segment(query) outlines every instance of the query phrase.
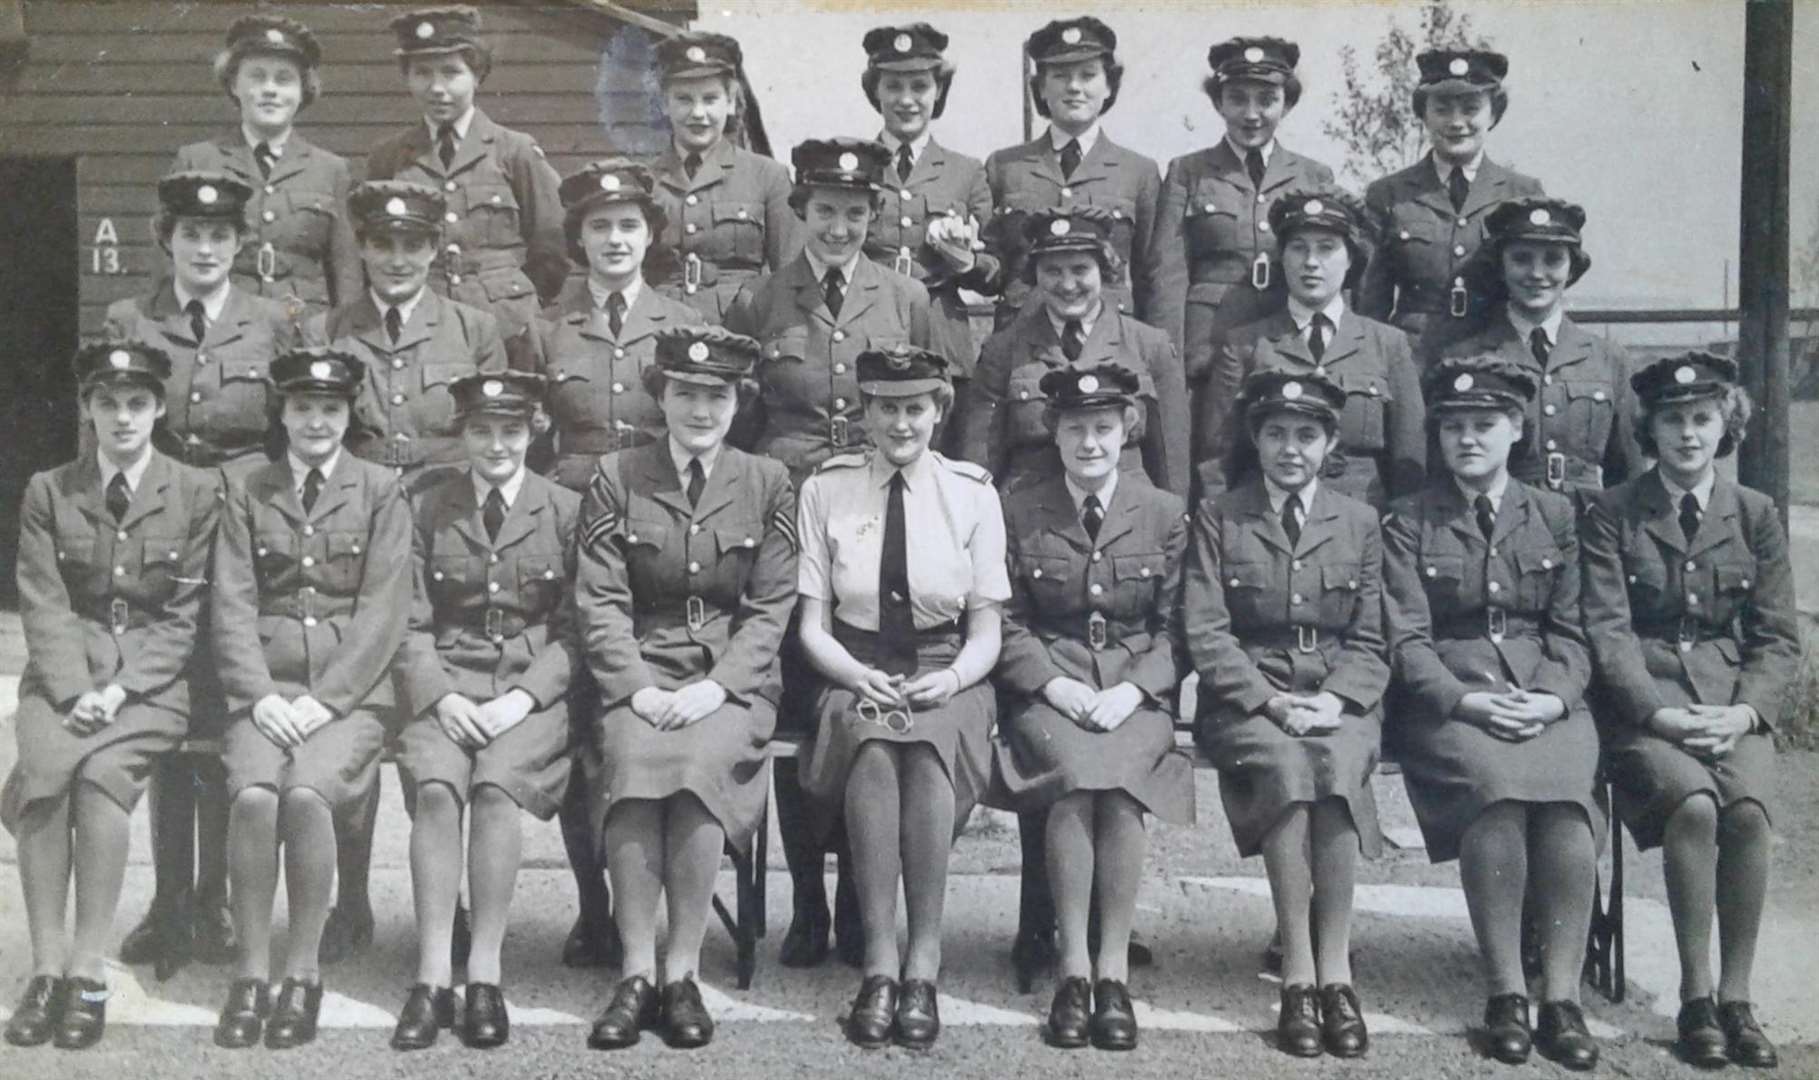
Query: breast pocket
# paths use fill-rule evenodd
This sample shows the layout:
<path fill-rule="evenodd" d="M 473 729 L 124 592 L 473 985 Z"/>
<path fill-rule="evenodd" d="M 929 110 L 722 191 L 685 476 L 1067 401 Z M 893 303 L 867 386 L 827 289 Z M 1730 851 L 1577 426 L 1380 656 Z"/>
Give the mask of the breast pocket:
<path fill-rule="evenodd" d="M 558 363 L 550 368 L 547 401 L 549 411 L 558 427 L 574 423 L 579 420 L 591 420 L 606 416 L 605 410 L 599 407 L 599 394 L 591 373 L 579 364 Z"/>
<path fill-rule="evenodd" d="M 763 537 L 763 524 L 754 520 L 717 523 L 713 529 L 716 552 L 720 569 L 720 583 L 737 590 L 743 585 L 744 577 L 755 558 Z"/>
<path fill-rule="evenodd" d="M 1283 590 L 1276 580 L 1273 563 L 1253 562 L 1225 563 L 1221 570 L 1221 581 L 1224 586 L 1226 605 L 1235 626 L 1280 621 L 1283 605 Z"/>
<path fill-rule="evenodd" d="M 1456 605 L 1463 587 L 1465 572 L 1465 560 L 1463 555 L 1435 553 L 1422 555 L 1416 565 L 1431 606 Z"/>
<path fill-rule="evenodd" d="M 1445 261 L 1441 257 L 1443 238 L 1436 222 L 1426 217 L 1419 217 L 1409 213 L 1398 212 L 1394 215 L 1389 231 L 1383 239 L 1383 246 L 1397 267 L 1407 273 Z"/>
<path fill-rule="evenodd" d="M 327 537 L 324 576 L 330 587 L 349 593 L 357 591 L 362 580 L 366 550 L 366 537 L 361 533 L 330 533 Z"/>
<path fill-rule="evenodd" d="M 1165 576 L 1165 555 L 1160 551 L 1113 555 L 1113 570 L 1117 593 L 1115 611 L 1120 617 L 1133 618 L 1145 616 L 1158 608 L 1157 592 Z"/>
<path fill-rule="evenodd" d="M 449 385 L 462 376 L 474 373 L 476 369 L 471 363 L 444 363 L 426 363 L 422 368 L 420 396 L 414 412 L 420 424 L 435 428 L 445 428 L 453 417 L 454 405 Z"/>
<path fill-rule="evenodd" d="M 746 265 L 757 266 L 762 264 L 764 257 L 765 226 L 762 206 L 757 203 L 741 201 L 717 201 L 710 207 L 714 238 L 713 251 L 718 258 L 730 258 Z"/>
<path fill-rule="evenodd" d="M 339 206 L 331 193 L 314 190 L 294 190 L 285 192 L 283 205 L 285 212 L 283 220 L 274 224 L 282 225 L 281 231 L 293 249 L 320 254 L 326 252 Z"/>
<path fill-rule="evenodd" d="M 763 341 L 763 356 L 767 362 L 760 367 L 759 376 L 764 388 L 764 400 L 774 408 L 781 406 L 786 409 L 792 404 L 820 400 L 822 393 L 811 385 L 812 367 L 808 362 L 810 351 L 808 329 L 802 326 L 791 326 L 778 331 Z"/>
<path fill-rule="evenodd" d="M 1109 212 L 1112 218 L 1110 238 L 1113 247 L 1128 264 L 1130 260 L 1135 240 L 1136 218 L 1136 201 L 1130 197 L 1119 195 L 1089 193 L 1086 204 Z"/>
<path fill-rule="evenodd" d="M 1203 256 L 1247 248 L 1240 234 L 1240 193 L 1226 185 L 1208 182 L 1197 185 L 1189 194 L 1190 198 L 1185 207 L 1185 224 L 1190 255 Z"/>
<path fill-rule="evenodd" d="M 224 361 L 221 368 L 221 392 L 217 408 L 223 416 L 238 418 L 239 426 L 263 429 L 267 422 L 268 391 L 271 385 L 264 364 L 254 361 Z"/>
<path fill-rule="evenodd" d="M 523 242 L 519 224 L 520 209 L 518 199 L 509 184 L 502 183 L 469 185 L 468 190 L 469 222 L 472 236 L 480 243 L 493 246 L 513 246 Z"/>
<path fill-rule="evenodd" d="M 1006 400 L 1003 407 L 1008 410 L 1006 428 L 1015 444 L 1021 445 L 1033 442 L 1050 442 L 1051 438 L 1043 421 L 1046 400 L 1040 388 L 1040 381 L 1050 370 L 1045 364 L 1029 363 L 1013 370 L 1007 385 Z"/>
<path fill-rule="evenodd" d="M 1550 549 L 1520 550 L 1514 554 L 1518 576 L 1516 601 L 1520 609 L 1532 612 L 1546 611 L 1551 605 L 1556 581 L 1563 566 L 1563 557 L 1559 551 Z"/>
<path fill-rule="evenodd" d="M 1325 565 L 1321 569 L 1320 623 L 1325 627 L 1341 628 L 1349 625 L 1356 618 L 1361 585 L 1361 565 L 1353 563 Z"/>
<path fill-rule="evenodd" d="M 278 581 L 295 567 L 298 554 L 297 548 L 298 538 L 290 531 L 269 530 L 257 533 L 254 537 L 253 555 L 256 573 L 262 585 L 268 587 Z"/>
<path fill-rule="evenodd" d="M 1073 578 L 1069 558 L 1062 556 L 1027 553 L 1019 554 L 1017 567 L 1020 583 L 1028 599 L 1029 606 L 1037 613 L 1052 613 L 1070 610 L 1073 605 L 1069 586 Z"/>
<path fill-rule="evenodd" d="M 1597 380 L 1570 379 L 1564 381 L 1567 404 L 1567 420 L 1573 439 L 1580 447 L 1585 456 L 1596 462 L 1602 459 L 1614 418 L 1614 399 L 1608 382 Z"/>
<path fill-rule="evenodd" d="M 179 571 L 185 537 L 173 535 L 151 535 L 142 539 L 140 569 L 150 588 L 155 590 L 173 585 L 172 579 Z"/>
<path fill-rule="evenodd" d="M 535 619 L 545 616 L 557 607 L 569 584 L 561 556 L 553 553 L 530 553 L 518 557 L 516 564 L 519 605 L 528 618 Z"/>
<path fill-rule="evenodd" d="M 484 589 L 484 563 L 475 557 L 463 555 L 433 556 L 429 564 L 426 584 L 432 602 L 438 609 L 457 606 L 465 599 Z"/>
<path fill-rule="evenodd" d="M 1713 570 L 1714 582 L 1713 594 L 1716 601 L 1716 616 L 1726 622 L 1738 614 L 1748 605 L 1758 569 L 1754 564 L 1738 562 L 1717 565 Z"/>
<path fill-rule="evenodd" d="M 669 542 L 671 529 L 669 523 L 659 520 L 631 518 L 624 523 L 615 540 L 629 568 L 648 570 Z"/>
<path fill-rule="evenodd" d="M 1388 379 L 1379 372 L 1341 371 L 1336 373 L 1335 381 L 1346 391 L 1346 402 L 1341 420 L 1341 444 L 1350 450 L 1375 452 L 1383 449 L 1385 436 L 1385 411 L 1390 398 Z"/>

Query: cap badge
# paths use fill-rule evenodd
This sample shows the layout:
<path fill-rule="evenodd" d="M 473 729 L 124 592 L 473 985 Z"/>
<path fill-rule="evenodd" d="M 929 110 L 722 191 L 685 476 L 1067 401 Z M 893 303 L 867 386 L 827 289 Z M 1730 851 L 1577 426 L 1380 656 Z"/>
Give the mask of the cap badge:
<path fill-rule="evenodd" d="M 1456 377 L 1453 383 L 1453 387 L 1455 391 L 1460 392 L 1470 391 L 1474 387 L 1475 381 L 1472 375 L 1468 373 L 1462 373 Z"/>
<path fill-rule="evenodd" d="M 688 347 L 687 354 L 690 360 L 698 362 L 705 362 L 710 357 L 710 349 L 706 342 L 700 341 L 695 341 Z"/>
<path fill-rule="evenodd" d="M 269 28 L 265 34 L 266 40 L 271 44 L 280 45 L 285 43 L 284 35 L 281 30 L 274 28 Z"/>
<path fill-rule="evenodd" d="M 1323 202 L 1317 199 L 1310 199 L 1303 206 L 1303 214 L 1309 216 L 1317 216 L 1325 213 L 1326 209 Z"/>
<path fill-rule="evenodd" d="M 219 192 L 214 186 L 205 184 L 197 188 L 196 198 L 202 205 L 212 205 L 219 199 Z"/>
<path fill-rule="evenodd" d="M 1463 57 L 1453 59 L 1450 64 L 1448 69 L 1451 75 L 1456 76 L 1465 76 L 1469 70 L 1469 62 Z"/>
<path fill-rule="evenodd" d="M 1082 394 L 1092 394 L 1100 388 L 1099 380 L 1093 374 L 1086 374 L 1080 376 L 1077 382 L 1078 391 Z"/>
<path fill-rule="evenodd" d="M 1300 399 L 1303 395 L 1304 391 L 1302 384 L 1297 381 L 1287 381 L 1281 388 L 1281 395 L 1284 399 L 1292 401 Z"/>
<path fill-rule="evenodd" d="M 856 154 L 849 152 L 841 154 L 838 160 L 838 165 L 841 171 L 852 172 L 857 171 L 859 162 Z"/>
<path fill-rule="evenodd" d="M 1252 46 L 1244 50 L 1243 56 L 1246 61 L 1252 63 L 1260 63 L 1264 58 L 1264 50 L 1256 46 Z"/>
<path fill-rule="evenodd" d="M 310 364 L 309 373 L 312 378 L 319 380 L 329 380 L 333 373 L 333 366 L 327 361 L 318 360 Z"/>
<path fill-rule="evenodd" d="M 123 371 L 128 369 L 131 364 L 131 354 L 125 349 L 116 349 L 110 353 L 108 360 L 110 365 L 113 369 Z"/>
<path fill-rule="evenodd" d="M 1681 365 L 1674 373 L 1675 382 L 1682 385 L 1690 384 L 1696 381 L 1697 373 L 1692 365 Z"/>
<path fill-rule="evenodd" d="M 706 54 L 704 48 L 698 46 L 691 46 L 686 49 L 685 56 L 689 61 L 697 63 L 703 62 L 706 58 Z"/>
<path fill-rule="evenodd" d="M 425 21 L 418 24 L 415 31 L 416 35 L 419 39 L 429 39 L 433 37 L 435 33 L 435 28 L 432 22 Z"/>
<path fill-rule="evenodd" d="M 484 382 L 481 389 L 484 396 L 491 398 L 498 398 L 504 391 L 504 385 L 500 380 L 490 379 Z"/>
<path fill-rule="evenodd" d="M 1051 221 L 1050 229 L 1051 235 L 1059 237 L 1068 235 L 1071 231 L 1071 224 L 1069 220 L 1062 218 Z"/>
<path fill-rule="evenodd" d="M 602 190 L 608 192 L 616 192 L 620 190 L 621 186 L 621 180 L 617 175 L 611 174 L 607 174 L 600 177 L 599 185 Z"/>
<path fill-rule="evenodd" d="M 906 33 L 898 33 L 894 39 L 893 46 L 897 52 L 904 53 L 908 52 L 912 48 L 913 42 L 911 36 Z"/>
<path fill-rule="evenodd" d="M 1550 224 L 1551 220 L 1551 216 L 1548 210 L 1541 208 L 1537 208 L 1530 213 L 1529 218 L 1530 223 L 1534 225 L 1541 226 Z"/>
<path fill-rule="evenodd" d="M 1062 32 L 1061 37 L 1063 42 L 1070 45 L 1079 44 L 1082 38 L 1082 34 L 1080 28 L 1076 27 L 1068 27 Z"/>
<path fill-rule="evenodd" d="M 893 351 L 885 354 L 885 361 L 887 368 L 893 371 L 904 371 L 909 369 L 911 362 L 909 354 L 899 351 Z"/>
<path fill-rule="evenodd" d="M 386 202 L 385 211 L 388 215 L 395 216 L 404 216 L 408 210 L 405 201 L 399 197 L 393 197 Z"/>

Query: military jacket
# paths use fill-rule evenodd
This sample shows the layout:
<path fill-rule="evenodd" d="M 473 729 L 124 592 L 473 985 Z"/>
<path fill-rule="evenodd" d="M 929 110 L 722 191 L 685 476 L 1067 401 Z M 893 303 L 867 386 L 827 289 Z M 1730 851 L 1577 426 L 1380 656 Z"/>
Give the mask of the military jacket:
<path fill-rule="evenodd" d="M 693 180 L 686 176 L 682 158 L 671 143 L 653 166 L 656 199 L 668 218 L 658 245 L 666 261 L 662 273 L 653 273 L 653 283 L 666 295 L 695 307 L 710 322 L 722 324 L 735 297 L 765 273 L 774 273 L 801 251 L 800 220 L 788 203 L 792 185 L 787 167 L 774 160 L 735 146 L 724 138 L 705 154 Z"/>

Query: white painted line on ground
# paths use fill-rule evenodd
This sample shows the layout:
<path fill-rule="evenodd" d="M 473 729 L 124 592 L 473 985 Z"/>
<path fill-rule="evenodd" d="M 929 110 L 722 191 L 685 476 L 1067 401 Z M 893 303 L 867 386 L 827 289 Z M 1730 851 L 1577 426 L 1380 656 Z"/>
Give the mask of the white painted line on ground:
<path fill-rule="evenodd" d="M 954 997 L 944 993 L 937 993 L 937 1002 L 943 1025 L 986 1026 L 1022 1026 L 1036 1023 L 1037 1019 L 1033 1014 L 1007 1009 Z"/>
<path fill-rule="evenodd" d="M 1247 1031 L 1246 1026 L 1213 1014 L 1198 1013 L 1163 1009 L 1141 1000 L 1134 1000 L 1133 1005 L 1140 1029 L 1149 1029 L 1226 1034 Z"/>

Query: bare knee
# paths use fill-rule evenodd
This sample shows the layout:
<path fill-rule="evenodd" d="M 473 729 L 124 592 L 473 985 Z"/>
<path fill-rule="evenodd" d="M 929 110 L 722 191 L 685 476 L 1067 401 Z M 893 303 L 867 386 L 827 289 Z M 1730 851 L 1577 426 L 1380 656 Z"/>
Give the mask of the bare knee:
<path fill-rule="evenodd" d="M 1666 824 L 1666 836 L 1670 842 L 1710 845 L 1716 841 L 1719 815 L 1715 800 L 1709 793 L 1702 792 L 1687 797 L 1670 815 Z"/>
<path fill-rule="evenodd" d="M 416 791 L 417 815 L 419 819 L 428 818 L 440 821 L 451 819 L 458 820 L 463 803 L 450 785 L 443 781 L 427 781 L 418 785 Z M 474 794 L 476 807 L 480 802 L 480 792 L 492 789 L 487 785 Z"/>
<path fill-rule="evenodd" d="M 245 788 L 235 796 L 231 805 L 231 812 L 235 819 L 251 823 L 270 825 L 275 823 L 279 808 L 279 797 L 273 789 L 261 786 Z"/>
<path fill-rule="evenodd" d="M 856 751 L 849 773 L 849 782 L 876 783 L 895 777 L 897 770 L 897 762 L 892 746 L 882 741 L 868 741 Z"/>
<path fill-rule="evenodd" d="M 1767 815 L 1761 804 L 1752 799 L 1746 799 L 1733 804 L 1718 814 L 1719 842 L 1723 847 L 1764 844 L 1769 840 L 1770 826 Z"/>
<path fill-rule="evenodd" d="M 331 808 L 325 798 L 318 792 L 310 788 L 298 787 L 286 790 L 281 797 L 281 809 L 283 817 L 287 822 L 296 822 L 312 817 L 332 817 Z"/>

